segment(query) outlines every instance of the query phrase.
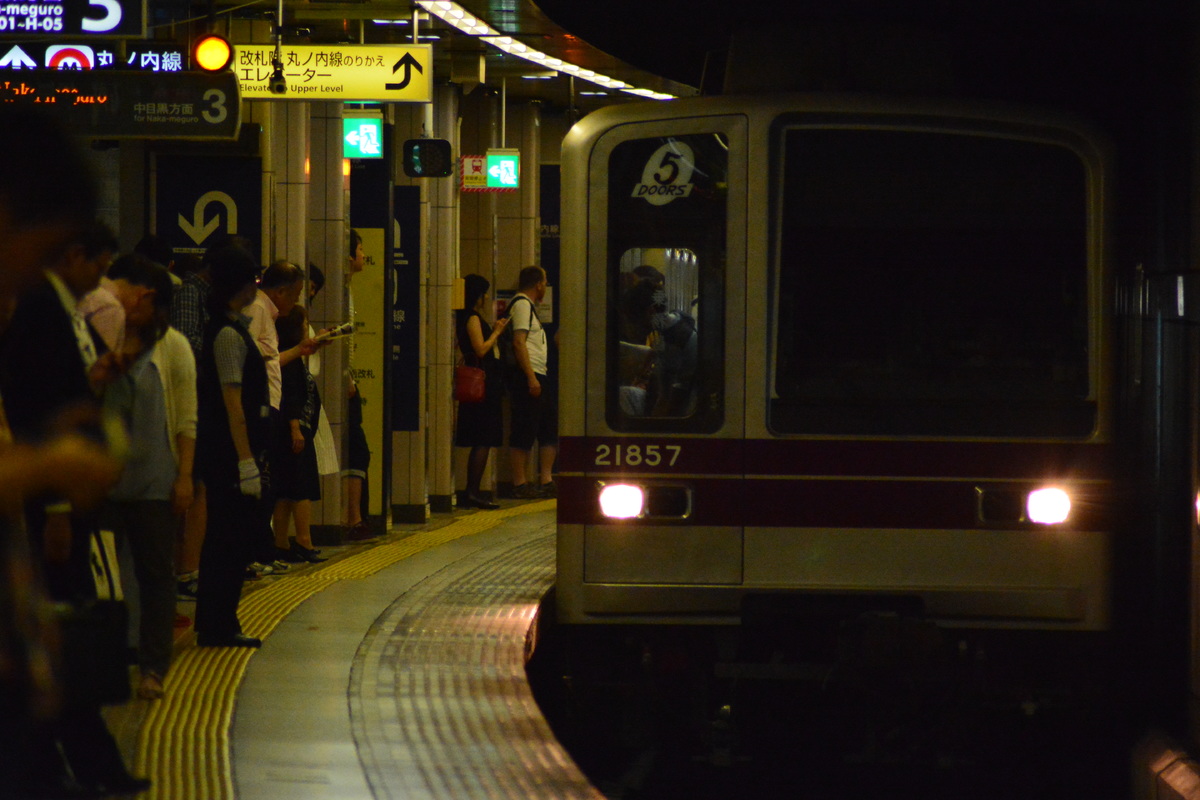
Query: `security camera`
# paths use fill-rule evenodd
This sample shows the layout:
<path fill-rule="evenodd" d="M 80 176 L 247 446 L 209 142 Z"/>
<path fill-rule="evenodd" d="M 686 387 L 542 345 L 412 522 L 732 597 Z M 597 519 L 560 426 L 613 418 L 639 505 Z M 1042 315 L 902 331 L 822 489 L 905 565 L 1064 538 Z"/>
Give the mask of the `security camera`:
<path fill-rule="evenodd" d="M 287 89 L 286 81 L 284 75 L 283 68 L 282 47 L 280 42 L 277 38 L 275 50 L 272 56 L 272 72 L 268 80 L 268 88 L 271 93 L 281 95 L 286 93 Z"/>
<path fill-rule="evenodd" d="M 268 79 L 268 88 L 271 93 L 281 95 L 287 93 L 287 84 L 282 70 L 275 70 Z"/>

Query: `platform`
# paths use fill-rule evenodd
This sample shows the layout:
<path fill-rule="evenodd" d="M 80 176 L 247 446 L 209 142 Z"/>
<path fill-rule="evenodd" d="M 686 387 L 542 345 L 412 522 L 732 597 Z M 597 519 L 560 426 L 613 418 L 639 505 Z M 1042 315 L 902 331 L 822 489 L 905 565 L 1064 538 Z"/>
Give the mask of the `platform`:
<path fill-rule="evenodd" d="M 180 637 L 163 701 L 134 701 L 109 713 L 110 723 L 128 744 L 136 773 L 151 776 L 155 787 L 144 797 L 177 800 L 275 800 L 407 798 L 600 798 L 551 733 L 530 692 L 523 668 L 536 638 L 538 603 L 552 585 L 554 573 L 554 501 L 544 501 L 487 512 L 463 513 L 433 526 L 402 526 L 375 542 L 333 549 L 331 560 L 247 586 L 239 612 L 246 633 L 265 639 L 261 650 L 197 648 L 190 632 Z"/>

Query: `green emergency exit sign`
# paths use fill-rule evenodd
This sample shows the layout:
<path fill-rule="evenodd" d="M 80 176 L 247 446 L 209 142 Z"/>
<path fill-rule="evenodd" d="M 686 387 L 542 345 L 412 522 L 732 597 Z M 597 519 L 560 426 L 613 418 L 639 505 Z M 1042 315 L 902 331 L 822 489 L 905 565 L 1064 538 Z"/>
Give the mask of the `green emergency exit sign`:
<path fill-rule="evenodd" d="M 368 158 L 383 158 L 383 119 L 370 117 L 347 117 L 343 120 L 344 135 L 343 142 L 343 154 L 345 158 L 357 159 Z"/>
<path fill-rule="evenodd" d="M 488 149 L 486 156 L 486 184 L 488 189 L 495 190 L 514 190 L 519 188 L 519 176 L 520 172 L 519 157 L 519 151 L 515 149 Z"/>

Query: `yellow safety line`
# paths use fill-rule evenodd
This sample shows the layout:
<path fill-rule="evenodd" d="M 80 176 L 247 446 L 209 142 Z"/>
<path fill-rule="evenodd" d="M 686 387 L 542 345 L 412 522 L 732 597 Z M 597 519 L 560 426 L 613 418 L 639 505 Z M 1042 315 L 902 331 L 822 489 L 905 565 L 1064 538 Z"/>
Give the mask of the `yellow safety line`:
<path fill-rule="evenodd" d="M 255 650 L 243 648 L 201 648 L 192 645 L 179 651 L 165 682 L 165 697 L 151 705 L 138 733 L 135 773 L 148 776 L 154 784 L 146 796 L 152 800 L 231 800 L 234 796 L 231 763 L 230 734 L 236 693 Z M 282 619 L 309 597 L 338 581 L 363 579 L 399 561 L 436 546 L 493 528 L 514 516 L 553 510 L 557 501 L 549 500 L 497 510 L 474 513 L 443 527 L 414 534 L 393 543 L 383 543 L 305 574 L 287 577 L 244 595 L 237 611 L 245 633 L 265 639 Z"/>

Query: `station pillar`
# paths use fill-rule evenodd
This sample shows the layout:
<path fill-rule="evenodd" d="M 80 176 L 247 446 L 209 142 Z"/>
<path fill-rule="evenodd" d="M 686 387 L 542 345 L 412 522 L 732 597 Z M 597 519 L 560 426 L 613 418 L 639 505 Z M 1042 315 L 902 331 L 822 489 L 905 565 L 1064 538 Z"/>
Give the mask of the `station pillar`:
<path fill-rule="evenodd" d="M 316 331 L 336 326 L 347 320 L 345 269 L 348 259 L 347 205 L 348 177 L 344 170 L 343 145 L 343 105 L 340 101 L 309 103 L 310 176 L 307 227 L 308 252 L 302 266 L 316 265 L 325 276 L 325 285 L 315 298 L 308 300 L 310 323 Z M 319 351 L 319 359 L 310 359 L 310 370 L 319 363 L 315 377 L 334 441 L 344 444 L 347 397 L 347 345 L 344 341 L 331 344 Z M 313 505 L 312 520 L 314 540 L 324 544 L 340 543 L 343 498 L 340 472 L 321 476 L 321 500 Z M 339 465 L 345 462 L 344 447 L 338 447 Z"/>

